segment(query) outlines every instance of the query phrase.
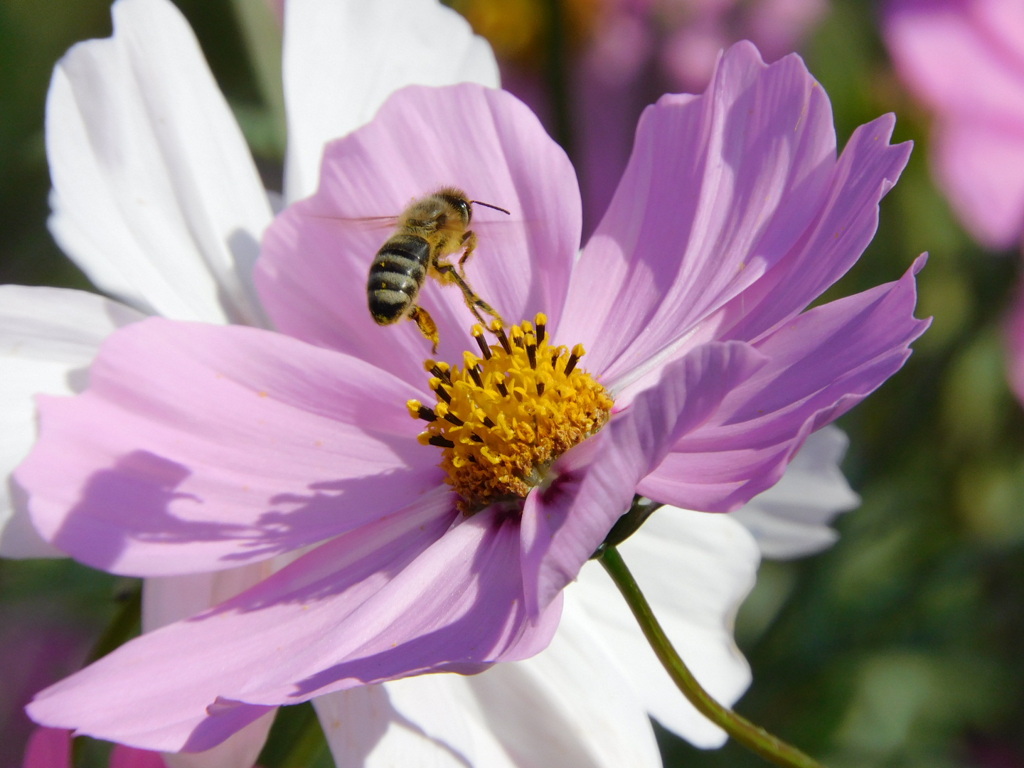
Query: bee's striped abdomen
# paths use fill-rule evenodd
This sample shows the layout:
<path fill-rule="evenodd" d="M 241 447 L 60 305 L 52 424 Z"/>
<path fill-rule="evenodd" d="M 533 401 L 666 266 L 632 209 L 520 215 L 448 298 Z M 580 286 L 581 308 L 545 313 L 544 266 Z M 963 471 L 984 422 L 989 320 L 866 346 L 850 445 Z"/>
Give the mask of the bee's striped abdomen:
<path fill-rule="evenodd" d="M 381 325 L 396 323 L 412 307 L 425 279 L 430 261 L 430 245 L 424 238 L 414 235 L 398 234 L 389 239 L 378 252 L 370 269 L 367 287 L 369 309 L 375 321 Z"/>

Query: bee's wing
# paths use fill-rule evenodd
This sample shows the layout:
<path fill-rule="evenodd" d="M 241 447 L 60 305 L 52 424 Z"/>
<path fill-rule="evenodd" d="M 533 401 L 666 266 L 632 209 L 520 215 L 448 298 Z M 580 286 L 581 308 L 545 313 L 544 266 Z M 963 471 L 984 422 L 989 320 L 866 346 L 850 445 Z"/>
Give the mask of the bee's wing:
<path fill-rule="evenodd" d="M 398 215 L 363 217 L 350 217 L 327 214 L 304 213 L 303 216 L 313 219 L 335 222 L 340 225 L 357 227 L 361 229 L 378 230 L 394 229 L 397 225 Z"/>

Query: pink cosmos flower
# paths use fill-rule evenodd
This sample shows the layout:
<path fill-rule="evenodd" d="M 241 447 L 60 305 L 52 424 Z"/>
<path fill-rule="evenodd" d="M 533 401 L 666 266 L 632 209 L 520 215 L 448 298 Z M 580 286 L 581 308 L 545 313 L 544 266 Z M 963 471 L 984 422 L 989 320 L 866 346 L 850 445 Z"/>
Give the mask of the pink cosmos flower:
<path fill-rule="evenodd" d="M 253 243 L 271 214 L 243 142 L 184 21 L 167 3 L 150 0 L 115 3 L 113 39 L 80 44 L 57 67 L 48 101 L 47 144 L 54 183 L 52 229 L 66 252 L 98 284 L 146 313 L 209 322 L 264 322 L 249 279 Z M 432 675 L 321 696 L 313 701 L 338 765 L 362 765 L 363 760 L 402 764 L 410 752 L 443 765 L 457 755 L 473 764 L 508 767 L 555 763 L 576 766 L 659 765 L 657 750 L 647 714 L 700 747 L 720 746 L 726 736 L 695 712 L 670 684 L 600 567 L 584 568 L 551 647 L 532 659 L 476 676 Z M 312 192 L 322 142 L 364 123 L 389 91 L 414 79 L 437 83 L 469 78 L 496 85 L 494 62 L 452 13 L 420 0 L 380 0 L 373 4 L 291 0 L 284 49 L 290 136 L 286 174 L 290 198 Z M 753 537 L 731 518 L 677 510 L 654 519 L 623 546 L 658 614 L 706 687 L 721 701 L 731 704 L 749 684 L 750 672 L 732 640 L 732 618 L 753 581 L 758 555 Z M 82 390 L 98 346 L 113 330 L 144 317 L 137 309 L 82 291 L 4 286 L 0 290 L 0 403 L 5 418 L 0 463 L 6 476 L 28 451 L 37 434 L 33 393 L 70 394 Z M 836 468 L 843 442 L 840 432 L 826 429 L 813 435 L 779 484 L 754 500 L 764 511 L 754 530 L 808 553 L 830 538 L 827 519 L 857 503 Z M 279 568 L 277 558 L 238 568 L 145 580 L 142 628 L 149 632 L 229 598 Z M 171 768 L 248 768 L 263 743 L 269 715 L 207 753 L 165 755 Z M 0 493 L 0 553 L 9 558 L 58 554 L 25 520 L 23 492 Z M 375 66 L 381 76 L 372 82 L 344 75 L 354 66 Z M 20 693 L 5 690 L 14 709 L 25 703 Z M 779 519 L 803 515 L 782 527 Z"/>
<path fill-rule="evenodd" d="M 292 553 L 295 562 L 213 609 L 140 637 L 39 696 L 29 709 L 36 720 L 155 750 L 207 749 L 279 704 L 426 672 L 478 672 L 497 662 L 530 657 L 548 644 L 558 621 L 564 589 L 637 493 L 678 506 L 721 511 L 735 508 L 777 481 L 806 436 L 851 408 L 899 368 L 928 322 L 913 319 L 915 268 L 895 282 L 806 311 L 806 306 L 854 263 L 876 229 L 878 203 L 905 165 L 909 146 L 890 146 L 891 116 L 860 127 L 838 159 L 827 98 L 796 56 L 766 67 L 750 44 L 727 52 L 705 97 L 666 96 L 640 121 L 635 152 L 607 216 L 577 259 L 581 207 L 572 168 L 525 107 L 507 94 L 473 85 L 403 89 L 389 100 L 371 123 L 327 147 L 318 192 L 279 216 L 266 236 L 256 278 L 265 310 L 278 331 L 148 319 L 116 332 L 104 344 L 84 395 L 41 399 L 41 439 L 17 473 L 40 533 L 84 562 L 120 573 L 151 576 L 234 567 Z M 472 318 L 456 291 L 427 286 L 422 294 L 442 338 L 433 383 L 421 368 L 428 347 L 413 323 L 378 328 L 365 310 L 366 269 L 382 237 L 347 220 L 394 211 L 442 182 L 515 212 L 502 226 L 477 216 L 482 244 L 467 273 L 474 288 L 512 322 L 503 341 L 468 335 Z M 482 472 L 493 455 L 499 469 L 536 461 L 530 472 Z M 424 442 L 406 403 L 430 420 Z"/>
<path fill-rule="evenodd" d="M 971 235 L 987 247 L 1002 249 L 1021 243 L 1024 232 L 1024 102 L 1024 4 L 1002 0 L 891 0 L 884 6 L 883 31 L 897 71 L 915 95 L 934 113 L 931 160 L 936 179 Z"/>

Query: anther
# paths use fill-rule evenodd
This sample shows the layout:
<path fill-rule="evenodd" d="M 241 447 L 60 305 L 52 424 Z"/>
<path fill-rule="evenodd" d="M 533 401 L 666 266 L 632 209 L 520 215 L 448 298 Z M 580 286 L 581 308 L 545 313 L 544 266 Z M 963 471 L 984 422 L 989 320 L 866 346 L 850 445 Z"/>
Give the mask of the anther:
<path fill-rule="evenodd" d="M 535 318 L 537 344 L 539 345 L 544 341 L 546 334 L 546 328 L 547 318 L 544 313 L 538 313 Z"/>
<path fill-rule="evenodd" d="M 491 330 L 495 335 L 504 350 L 507 354 L 511 355 L 512 351 L 508 338 L 500 322 L 496 320 L 491 323 Z"/>
<path fill-rule="evenodd" d="M 536 387 L 537 392 L 538 396 L 542 396 L 545 390 L 545 385 L 543 381 L 538 381 Z"/>
<path fill-rule="evenodd" d="M 479 365 L 475 365 L 466 369 L 473 380 L 477 387 L 483 389 L 484 385 L 482 379 Z"/>
<path fill-rule="evenodd" d="M 430 380 L 429 385 L 432 390 L 437 394 L 440 399 L 449 404 L 451 403 L 451 396 L 444 387 L 444 383 L 440 378 L 436 377 Z"/>
<path fill-rule="evenodd" d="M 455 443 L 440 435 L 431 435 L 428 439 L 428 443 L 437 447 L 448 448 L 454 448 Z"/>
<path fill-rule="evenodd" d="M 449 411 L 445 414 L 443 418 L 450 423 L 456 426 L 462 426 L 465 422 L 457 416 Z"/>
<path fill-rule="evenodd" d="M 537 348 L 534 343 L 526 343 L 526 350 L 530 366 L 532 370 L 536 370 L 536 352 Z"/>
<path fill-rule="evenodd" d="M 411 400 L 406 403 L 411 416 L 429 422 L 435 421 L 437 417 L 435 412 L 431 409 L 425 406 L 417 400 Z"/>
<path fill-rule="evenodd" d="M 503 397 L 508 397 L 508 391 L 504 383 L 500 378 L 495 381 L 495 386 L 502 396 Z"/>
<path fill-rule="evenodd" d="M 479 347 L 482 355 L 485 360 L 490 359 L 492 354 L 489 346 L 483 336 L 484 330 L 482 325 L 476 323 L 473 327 L 471 332 Z"/>
<path fill-rule="evenodd" d="M 447 384 L 451 384 L 450 371 L 450 366 L 446 363 L 435 363 L 429 370 L 434 376 L 440 379 Z"/>
<path fill-rule="evenodd" d="M 573 371 L 578 361 L 586 353 L 582 344 L 576 344 L 573 348 L 565 369 L 563 373 L 567 376 Z"/>
<path fill-rule="evenodd" d="M 470 437 L 473 441 L 480 443 L 484 442 L 482 438 L 478 435 L 476 433 L 472 433 L 471 432 Z"/>

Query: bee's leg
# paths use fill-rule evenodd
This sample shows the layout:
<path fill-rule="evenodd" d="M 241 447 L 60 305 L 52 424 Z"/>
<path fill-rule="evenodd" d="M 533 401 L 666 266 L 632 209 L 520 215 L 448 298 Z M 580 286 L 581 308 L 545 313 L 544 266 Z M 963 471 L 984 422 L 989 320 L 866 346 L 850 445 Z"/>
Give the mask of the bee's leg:
<path fill-rule="evenodd" d="M 464 249 L 463 253 L 458 262 L 458 270 L 460 275 L 465 279 L 465 264 L 476 248 L 477 240 L 475 233 L 471 230 L 467 230 L 462 239 L 462 245 Z"/>
<path fill-rule="evenodd" d="M 415 321 L 420 331 L 426 338 L 432 342 L 432 353 L 436 353 L 439 342 L 439 336 L 436 324 L 427 311 L 418 306 L 414 305 L 407 315 Z"/>
<path fill-rule="evenodd" d="M 475 293 L 453 265 L 447 263 L 443 263 L 438 260 L 434 266 L 441 280 L 446 283 L 453 283 L 461 289 L 467 306 L 482 325 L 487 326 L 488 324 L 481 315 L 477 308 L 482 310 L 504 324 L 503 320 L 497 311 Z"/>

